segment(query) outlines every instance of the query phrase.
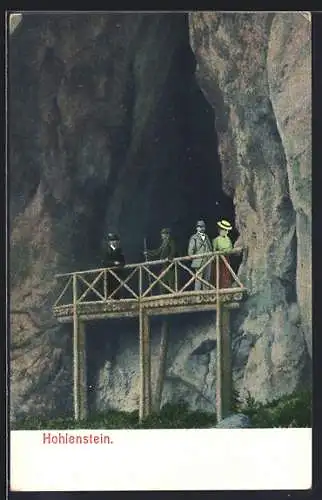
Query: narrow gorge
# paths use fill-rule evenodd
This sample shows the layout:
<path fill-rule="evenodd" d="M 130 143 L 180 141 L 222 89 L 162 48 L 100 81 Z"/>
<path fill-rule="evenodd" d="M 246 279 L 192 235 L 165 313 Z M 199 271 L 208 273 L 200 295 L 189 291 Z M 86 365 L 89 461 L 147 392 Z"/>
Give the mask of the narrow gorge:
<path fill-rule="evenodd" d="M 11 341 L 10 398 L 12 420 L 24 415 L 54 416 L 72 414 L 72 343 L 70 326 L 56 323 L 50 310 L 58 290 L 54 274 L 95 268 L 99 263 L 103 241 L 109 231 L 119 232 L 127 263 L 142 261 L 143 238 L 147 236 L 150 247 L 157 245 L 161 226 L 171 226 L 181 255 L 186 255 L 188 240 L 198 219 L 205 219 L 209 235 L 215 236 L 217 218 L 227 218 L 235 224 L 234 239 L 240 241 L 244 249 L 242 259 L 234 263 L 249 292 L 241 308 L 233 314 L 232 331 L 234 386 L 242 397 L 248 393 L 261 402 L 310 386 L 311 353 L 311 24 L 302 14 L 192 12 L 188 14 L 25 14 L 10 35 L 9 56 L 10 294 Z M 88 385 L 90 408 L 102 411 L 109 409 L 137 410 L 139 395 L 139 370 L 137 326 L 133 319 L 92 324 L 88 331 Z M 215 411 L 216 339 L 212 313 L 200 313 L 170 319 L 170 343 L 163 402 L 185 400 L 193 409 Z M 156 366 L 161 326 L 156 319 L 152 327 L 152 367 Z"/>

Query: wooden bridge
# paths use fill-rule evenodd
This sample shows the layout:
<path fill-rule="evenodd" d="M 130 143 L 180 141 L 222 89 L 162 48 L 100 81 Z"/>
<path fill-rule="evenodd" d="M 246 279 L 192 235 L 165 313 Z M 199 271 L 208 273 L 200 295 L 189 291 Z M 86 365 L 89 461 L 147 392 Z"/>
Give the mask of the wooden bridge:
<path fill-rule="evenodd" d="M 76 420 L 85 419 L 87 415 L 87 391 L 86 368 L 85 323 L 92 320 L 115 318 L 138 317 L 139 321 L 140 379 L 140 397 L 139 416 L 141 422 L 152 410 L 159 412 L 165 372 L 168 333 L 167 322 L 163 322 L 161 335 L 159 367 L 154 404 L 152 406 L 151 381 L 151 367 L 149 317 L 153 315 L 165 315 L 204 311 L 216 311 L 217 367 L 216 406 L 217 417 L 219 421 L 229 413 L 231 401 L 231 347 L 229 323 L 229 309 L 237 308 L 246 290 L 226 258 L 227 254 L 240 253 L 241 249 L 235 249 L 224 254 L 217 252 L 198 255 L 203 258 L 203 265 L 197 271 L 188 267 L 194 257 L 181 257 L 170 260 L 160 260 L 127 265 L 121 268 L 104 268 L 57 275 L 60 293 L 53 307 L 53 313 L 59 322 L 73 322 L 74 415 Z M 228 288 L 220 288 L 219 275 L 220 260 L 230 273 L 232 286 Z M 216 270 L 216 283 L 202 279 L 202 273 L 208 265 Z M 202 289 L 195 290 L 196 280 Z"/>

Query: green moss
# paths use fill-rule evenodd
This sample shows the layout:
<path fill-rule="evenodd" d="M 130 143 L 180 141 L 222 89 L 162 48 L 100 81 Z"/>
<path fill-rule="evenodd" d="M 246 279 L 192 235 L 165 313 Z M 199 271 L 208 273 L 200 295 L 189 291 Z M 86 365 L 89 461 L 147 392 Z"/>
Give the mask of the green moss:
<path fill-rule="evenodd" d="M 73 417 L 61 417 L 51 420 L 46 420 L 39 417 L 27 417 L 19 420 L 12 426 L 12 430 L 72 429 L 178 429 L 207 428 L 216 426 L 216 414 L 207 412 L 190 410 L 187 403 L 181 402 L 176 404 L 166 404 L 159 414 L 152 414 L 140 424 L 138 420 L 138 411 L 126 412 L 111 410 L 104 413 L 97 413 L 89 417 L 86 421 L 74 422 Z M 311 393 L 308 391 L 285 396 L 266 404 L 258 403 L 250 395 L 243 404 L 238 397 L 238 393 L 234 393 L 233 409 L 236 413 L 240 412 L 249 416 L 253 427 L 258 428 L 291 427 L 311 427 Z"/>
<path fill-rule="evenodd" d="M 265 404 L 257 402 L 249 395 L 244 403 L 238 401 L 238 395 L 234 394 L 234 409 L 249 416 L 253 427 L 260 428 L 289 427 L 311 427 L 312 423 L 312 396 L 311 391 L 303 391 L 283 396 L 270 402 Z"/>

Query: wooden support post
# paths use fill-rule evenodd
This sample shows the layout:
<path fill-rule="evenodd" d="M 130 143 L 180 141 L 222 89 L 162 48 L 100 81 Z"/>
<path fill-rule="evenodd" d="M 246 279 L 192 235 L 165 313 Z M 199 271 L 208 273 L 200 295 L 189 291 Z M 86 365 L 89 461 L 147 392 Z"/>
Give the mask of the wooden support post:
<path fill-rule="evenodd" d="M 216 256 L 216 276 L 217 286 L 216 317 L 217 358 L 216 369 L 216 407 L 217 421 L 219 422 L 223 419 L 228 416 L 231 409 L 232 394 L 231 351 L 230 326 L 229 323 L 229 310 L 222 305 L 219 295 L 219 260 Z"/>
<path fill-rule="evenodd" d="M 149 318 L 146 312 L 140 307 L 139 318 L 140 349 L 140 377 L 141 381 L 140 386 L 140 395 L 139 418 L 140 422 L 151 413 L 151 364 L 150 345 L 149 322 Z"/>
<path fill-rule="evenodd" d="M 223 419 L 222 404 L 223 387 L 222 370 L 222 340 L 220 320 L 221 310 L 220 299 L 218 299 L 216 305 L 216 342 L 217 346 L 216 351 L 216 413 L 217 421 L 219 422 Z"/>
<path fill-rule="evenodd" d="M 230 312 L 228 308 L 222 306 L 221 315 L 222 349 L 222 360 L 221 364 L 222 374 L 222 384 L 223 390 L 221 399 L 222 403 L 222 418 L 226 418 L 231 411 L 232 405 L 232 373 L 231 346 L 230 323 Z"/>
<path fill-rule="evenodd" d="M 144 417 L 145 397 L 145 376 L 144 353 L 144 348 L 143 315 L 142 307 L 140 307 L 139 316 L 139 351 L 140 373 L 140 383 L 139 406 L 139 420 L 141 423 Z"/>
<path fill-rule="evenodd" d="M 78 393 L 79 381 L 79 362 L 78 351 L 79 329 L 79 324 L 77 310 L 77 276 L 75 273 L 73 276 L 73 391 L 74 413 L 74 417 L 77 422 L 80 418 L 79 403 Z"/>
<path fill-rule="evenodd" d="M 87 388 L 86 365 L 86 342 L 85 323 L 79 320 L 77 309 L 77 277 L 75 274 L 73 277 L 73 388 L 74 410 L 74 419 L 77 421 L 87 418 Z"/>
<path fill-rule="evenodd" d="M 154 410 L 157 414 L 160 412 L 164 382 L 166 370 L 166 363 L 168 343 L 168 323 L 166 319 L 164 319 L 161 326 L 161 337 L 160 346 L 159 365 L 159 369 L 157 375 L 154 406 Z"/>
<path fill-rule="evenodd" d="M 79 412 L 80 420 L 83 420 L 87 418 L 87 380 L 86 343 L 86 329 L 85 322 L 80 320 L 79 323 L 79 346 L 78 348 L 79 358 Z"/>
<path fill-rule="evenodd" d="M 106 302 L 107 299 L 107 271 L 105 268 L 104 273 L 104 298 Z"/>

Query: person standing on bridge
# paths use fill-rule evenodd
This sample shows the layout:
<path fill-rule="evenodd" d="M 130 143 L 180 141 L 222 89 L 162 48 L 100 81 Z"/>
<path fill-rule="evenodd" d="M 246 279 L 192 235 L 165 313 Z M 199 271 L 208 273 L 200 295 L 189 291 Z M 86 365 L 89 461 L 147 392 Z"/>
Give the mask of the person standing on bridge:
<path fill-rule="evenodd" d="M 105 253 L 103 264 L 104 267 L 123 267 L 125 264 L 125 259 L 120 243 L 120 239 L 118 235 L 114 233 L 109 233 L 107 237 L 107 247 Z M 107 289 L 108 296 L 120 285 L 119 281 L 113 276 L 110 274 L 107 275 L 108 281 L 107 279 L 108 291 Z M 113 269 L 113 271 L 121 280 L 123 273 L 119 270 Z M 120 299 L 120 293 L 118 292 L 111 298 Z"/>
<path fill-rule="evenodd" d="M 156 249 L 152 250 L 148 250 L 144 252 L 146 259 L 150 259 L 167 260 L 168 262 L 164 263 L 161 268 L 161 273 L 169 266 L 169 262 L 174 258 L 176 254 L 176 246 L 174 240 L 171 236 L 171 232 L 169 228 L 163 228 L 161 231 L 161 242 L 160 246 Z M 174 290 L 175 284 L 175 279 L 174 268 L 172 267 L 161 279 L 167 286 Z M 160 284 L 159 283 L 159 294 L 172 293 Z"/>
<path fill-rule="evenodd" d="M 189 241 L 188 250 L 188 255 L 190 256 L 212 252 L 212 247 L 211 242 L 209 237 L 206 233 L 206 226 L 204 220 L 198 220 L 196 227 L 196 233 L 192 235 Z M 192 260 L 191 267 L 197 271 L 209 260 L 209 257 L 200 257 Z M 203 270 L 200 274 L 201 278 L 209 283 L 211 276 L 211 264 L 208 264 Z M 196 277 L 195 284 L 195 290 L 207 290 L 208 288 L 207 284 L 202 282 Z"/>
<path fill-rule="evenodd" d="M 218 251 L 223 253 L 228 252 L 233 249 L 233 245 L 231 240 L 227 233 L 232 230 L 232 225 L 226 220 L 221 220 L 217 222 L 217 224 L 219 230 L 219 234 L 213 241 L 213 251 L 218 253 Z M 229 270 L 226 266 L 222 259 L 219 260 L 219 288 L 226 288 L 230 287 L 231 283 L 231 276 Z M 214 264 L 213 281 L 216 285 L 216 268 Z M 229 264 L 229 258 L 227 254 L 225 257 Z"/>

